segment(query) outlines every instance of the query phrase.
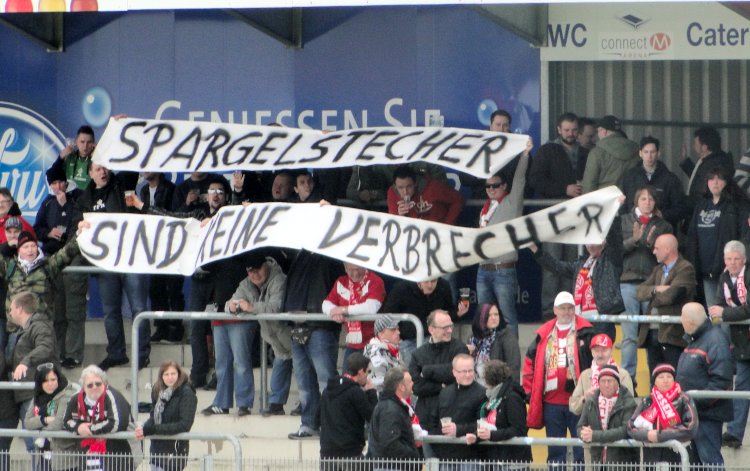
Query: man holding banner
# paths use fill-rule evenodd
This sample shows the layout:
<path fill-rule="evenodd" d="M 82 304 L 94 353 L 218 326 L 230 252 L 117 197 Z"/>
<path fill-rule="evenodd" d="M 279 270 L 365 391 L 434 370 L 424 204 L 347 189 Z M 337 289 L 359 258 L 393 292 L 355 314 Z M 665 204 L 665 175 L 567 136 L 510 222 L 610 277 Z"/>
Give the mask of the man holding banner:
<path fill-rule="evenodd" d="M 122 315 L 122 296 L 123 290 L 128 298 L 133 317 L 146 310 L 148 293 L 146 276 L 132 273 L 107 273 L 96 275 L 105 317 L 105 325 L 108 342 L 106 358 L 97 365 L 103 370 L 126 364 L 130 361 L 126 353 L 125 336 Z M 124 194 L 125 189 L 116 175 L 105 167 L 93 162 L 89 162 L 88 173 L 92 180 L 76 201 L 74 221 L 74 225 L 78 224 L 85 212 L 108 213 L 123 213 L 127 212 Z M 150 361 L 150 326 L 148 321 L 140 324 L 138 368 L 146 367 Z"/>

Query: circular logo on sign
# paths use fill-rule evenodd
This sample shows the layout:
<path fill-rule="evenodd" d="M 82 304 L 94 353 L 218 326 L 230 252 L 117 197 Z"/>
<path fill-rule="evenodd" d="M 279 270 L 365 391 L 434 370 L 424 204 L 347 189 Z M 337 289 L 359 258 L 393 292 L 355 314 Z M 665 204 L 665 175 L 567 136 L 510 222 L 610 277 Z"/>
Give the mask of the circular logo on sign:
<path fill-rule="evenodd" d="M 13 103 L 0 102 L 0 187 L 8 187 L 26 219 L 32 222 L 43 199 L 49 194 L 45 174 L 64 146 L 64 135 L 45 118 L 32 110 Z"/>

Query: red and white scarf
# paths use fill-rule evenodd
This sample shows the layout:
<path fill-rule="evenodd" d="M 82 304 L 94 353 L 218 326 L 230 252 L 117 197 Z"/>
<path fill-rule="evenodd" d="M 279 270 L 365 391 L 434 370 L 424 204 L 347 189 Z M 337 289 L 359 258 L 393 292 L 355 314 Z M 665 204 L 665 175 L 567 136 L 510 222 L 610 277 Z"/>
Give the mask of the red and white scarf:
<path fill-rule="evenodd" d="M 575 323 L 572 323 L 568 329 L 566 337 L 560 337 L 557 323 L 548 337 L 545 352 L 546 375 L 545 382 L 544 393 L 557 390 L 560 385 L 558 383 L 558 368 L 563 367 L 567 367 L 567 378 L 576 378 L 576 357 L 575 334 Z"/>
<path fill-rule="evenodd" d="M 735 284 L 736 288 L 736 293 L 741 305 L 747 305 L 747 291 L 744 278 L 745 272 L 744 266 L 743 268 L 736 278 Z M 731 307 L 736 307 L 736 304 L 733 299 L 731 293 L 731 289 L 728 283 L 724 283 L 723 288 L 723 292 L 727 305 Z"/>
<path fill-rule="evenodd" d="M 78 395 L 77 402 L 78 421 L 94 424 L 105 420 L 105 410 L 104 401 L 107 391 L 107 386 L 105 384 L 101 395 L 92 407 L 88 407 L 85 401 L 85 394 L 82 390 Z M 81 441 L 81 447 L 87 450 L 87 454 L 105 454 L 107 450 L 106 445 L 106 439 L 87 437 Z M 87 459 L 87 465 L 95 465 L 99 464 L 96 459 Z"/>
<path fill-rule="evenodd" d="M 484 204 L 482 209 L 480 213 L 480 218 L 479 227 L 486 227 L 497 209 L 499 205 L 502 201 L 508 194 L 504 191 L 501 196 L 494 200 L 488 199 Z"/>
<path fill-rule="evenodd" d="M 348 300 L 348 305 L 356 305 L 364 303 L 367 299 L 369 291 L 369 286 L 370 280 L 366 273 L 364 277 L 360 282 L 354 283 L 348 276 L 346 286 L 338 282 L 338 293 L 341 298 Z M 362 325 L 362 321 L 355 320 L 351 320 L 346 322 L 346 344 L 359 344 L 363 342 Z"/>
<path fill-rule="evenodd" d="M 599 394 L 598 404 L 599 408 L 599 414 L 602 430 L 607 430 L 608 424 L 608 420 L 615 403 L 618 397 L 618 392 L 616 392 L 612 398 L 606 398 L 601 394 Z"/>
<path fill-rule="evenodd" d="M 672 404 L 675 398 L 677 398 L 682 391 L 678 383 L 675 383 L 671 389 L 663 393 L 655 387 L 651 391 L 652 405 L 641 413 L 639 417 L 647 422 L 658 426 L 659 429 L 664 429 L 675 426 L 681 422 L 681 418 Z"/>
<path fill-rule="evenodd" d="M 579 271 L 576 280 L 574 295 L 576 314 L 583 315 L 590 313 L 594 314 L 598 313 L 593 287 L 592 276 L 597 259 L 590 256 L 586 261 Z"/>

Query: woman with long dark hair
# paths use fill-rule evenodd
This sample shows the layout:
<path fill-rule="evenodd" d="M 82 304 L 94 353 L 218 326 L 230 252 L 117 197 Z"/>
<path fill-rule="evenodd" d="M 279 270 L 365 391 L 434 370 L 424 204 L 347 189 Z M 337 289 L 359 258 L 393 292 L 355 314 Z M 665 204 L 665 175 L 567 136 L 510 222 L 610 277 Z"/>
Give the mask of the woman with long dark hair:
<path fill-rule="evenodd" d="M 515 333 L 507 323 L 496 304 L 483 304 L 480 309 L 480 314 L 474 318 L 472 327 L 473 335 L 469 340 L 467 346 L 475 360 L 476 378 L 482 385 L 484 376 L 483 372 L 485 364 L 490 360 L 499 360 L 505 362 L 511 370 L 512 378 L 518 383 L 520 379 L 521 360 L 519 344 Z"/>
<path fill-rule="evenodd" d="M 152 399 L 153 407 L 149 418 L 142 426 L 135 429 L 135 436 L 139 441 L 150 435 L 171 435 L 190 431 L 194 420 L 197 406 L 197 399 L 195 391 L 186 374 L 175 361 L 170 360 L 160 366 L 157 379 L 152 390 Z M 150 450 L 151 457 L 150 462 L 158 469 L 166 471 L 180 471 L 184 469 L 187 463 L 189 450 L 188 441 L 184 440 L 152 440 Z"/>
<path fill-rule="evenodd" d="M 80 391 L 80 386 L 75 383 L 69 383 L 67 379 L 53 363 L 44 363 L 37 367 L 34 380 L 35 384 L 32 405 L 28 408 L 24 424 L 28 430 L 35 430 L 58 431 L 63 430 L 63 421 L 67 405 L 71 397 Z M 40 438 L 35 442 L 40 456 L 40 470 L 72 470 L 77 469 L 78 461 L 72 454 L 78 451 L 76 440 L 54 438 L 49 440 Z"/>

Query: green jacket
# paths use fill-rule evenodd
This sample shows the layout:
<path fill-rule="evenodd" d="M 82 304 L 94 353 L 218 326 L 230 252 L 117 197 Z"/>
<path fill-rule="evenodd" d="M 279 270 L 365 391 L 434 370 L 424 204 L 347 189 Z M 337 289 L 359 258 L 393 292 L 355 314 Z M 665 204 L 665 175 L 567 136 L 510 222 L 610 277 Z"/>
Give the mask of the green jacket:
<path fill-rule="evenodd" d="M 84 190 L 88 185 L 91 179 L 88 173 L 88 163 L 92 156 L 82 157 L 77 150 L 72 153 L 64 160 L 63 165 L 67 179 L 73 181 L 79 189 Z"/>
<path fill-rule="evenodd" d="M 0 259 L 0 281 L 7 283 L 7 295 L 5 301 L 5 310 L 9 313 L 11 300 L 18 292 L 29 291 L 35 294 L 39 303 L 37 311 L 49 319 L 53 318 L 52 314 L 54 293 L 53 284 L 58 277 L 62 276 L 61 272 L 73 259 L 79 251 L 76 236 L 67 241 L 66 245 L 52 256 L 41 256 L 27 274 L 21 267 L 16 257 Z M 11 331 L 16 329 L 9 320 L 7 330 Z"/>
<path fill-rule="evenodd" d="M 596 391 L 592 399 L 584 402 L 584 407 L 577 425 L 578 436 L 583 426 L 589 426 L 593 429 L 592 443 L 606 443 L 628 438 L 628 422 L 637 407 L 632 394 L 626 388 L 620 387 L 617 399 L 609 415 L 607 422 L 607 430 L 603 430 L 601 423 L 599 407 L 598 403 L 600 392 Z M 608 447 L 607 452 L 607 463 L 634 463 L 638 461 L 638 452 L 636 448 Z M 591 446 L 591 461 L 595 464 L 602 463 L 603 447 Z"/>
<path fill-rule="evenodd" d="M 639 149 L 637 144 L 619 135 L 611 135 L 598 141 L 596 145 L 589 153 L 583 177 L 582 189 L 585 194 L 612 185 L 621 185 L 621 180 L 626 171 L 635 166 L 639 160 L 638 153 Z"/>

